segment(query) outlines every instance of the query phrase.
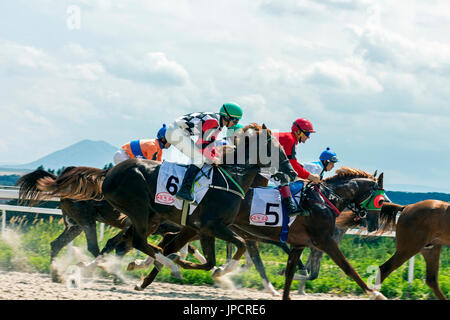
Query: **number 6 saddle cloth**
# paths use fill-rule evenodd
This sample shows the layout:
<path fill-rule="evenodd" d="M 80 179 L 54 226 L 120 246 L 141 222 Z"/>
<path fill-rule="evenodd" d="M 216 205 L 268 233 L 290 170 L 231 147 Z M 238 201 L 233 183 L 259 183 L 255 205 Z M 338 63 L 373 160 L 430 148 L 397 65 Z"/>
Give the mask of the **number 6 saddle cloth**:
<path fill-rule="evenodd" d="M 157 189 L 155 198 L 155 202 L 159 204 L 173 206 L 182 211 L 183 201 L 176 198 L 175 195 L 177 193 L 181 186 L 187 167 L 186 165 L 179 164 L 166 161 L 163 161 L 160 168 L 157 181 Z M 192 213 L 203 198 L 208 190 L 212 182 L 212 167 L 209 165 L 204 165 L 195 178 L 193 188 L 193 192 L 195 203 L 189 205 L 189 215 Z"/>

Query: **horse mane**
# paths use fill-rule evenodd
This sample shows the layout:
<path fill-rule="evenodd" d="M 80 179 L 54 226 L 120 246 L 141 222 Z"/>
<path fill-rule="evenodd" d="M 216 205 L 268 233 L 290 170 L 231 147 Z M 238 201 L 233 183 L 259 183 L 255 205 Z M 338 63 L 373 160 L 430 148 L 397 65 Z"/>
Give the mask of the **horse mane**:
<path fill-rule="evenodd" d="M 268 133 L 271 134 L 271 130 L 262 126 L 261 126 L 256 123 L 251 123 L 248 125 L 241 129 L 244 133 L 251 129 L 255 130 L 258 134 L 259 133 L 263 130 L 268 130 Z"/>
<path fill-rule="evenodd" d="M 273 134 L 272 133 L 270 129 L 264 127 L 266 126 L 262 126 L 256 123 L 251 123 L 241 129 L 239 129 L 234 137 L 235 141 L 234 140 L 234 145 L 227 145 L 221 146 L 217 148 L 220 154 L 221 152 L 224 157 L 227 153 L 228 153 L 237 151 L 235 146 L 240 142 L 240 141 L 243 137 L 245 140 L 245 135 L 248 131 L 253 130 L 257 134 L 261 133 L 263 130 L 267 130 L 269 135 Z"/>
<path fill-rule="evenodd" d="M 324 182 L 329 183 L 335 182 L 339 180 L 347 180 L 355 178 L 367 178 L 376 181 L 376 179 L 373 175 L 368 173 L 365 171 L 357 169 L 347 167 L 343 167 L 337 170 L 335 175 L 330 177 L 323 180 Z"/>

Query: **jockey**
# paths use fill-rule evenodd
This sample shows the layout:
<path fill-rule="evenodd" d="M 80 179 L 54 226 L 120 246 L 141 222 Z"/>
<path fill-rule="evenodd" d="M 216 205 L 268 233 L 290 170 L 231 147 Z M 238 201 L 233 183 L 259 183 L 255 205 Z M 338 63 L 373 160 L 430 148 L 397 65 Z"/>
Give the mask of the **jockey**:
<path fill-rule="evenodd" d="M 158 132 L 157 139 L 146 139 L 134 140 L 127 143 L 120 148 L 114 155 L 113 161 L 115 165 L 123 161 L 127 160 L 131 158 L 136 158 L 153 160 L 160 161 L 162 160 L 163 149 L 168 149 L 171 145 L 165 138 L 166 125 L 164 124 L 162 128 Z"/>
<path fill-rule="evenodd" d="M 322 178 L 325 172 L 329 172 L 330 171 L 334 168 L 335 164 L 338 160 L 335 152 L 331 151 L 329 147 L 327 147 L 327 149 L 320 154 L 319 161 L 304 164 L 304 168 L 311 173 L 317 174 Z"/>
<path fill-rule="evenodd" d="M 313 128 L 312 123 L 308 120 L 303 118 L 299 118 L 292 123 L 291 132 L 279 133 L 274 133 L 285 152 L 292 166 L 299 178 L 309 180 L 315 183 L 320 183 L 320 176 L 316 174 L 311 173 L 300 165 L 296 158 L 296 146 L 300 143 L 306 143 L 310 136 L 310 134 L 315 132 Z M 288 185 L 284 185 L 279 188 L 283 203 L 287 209 L 289 215 L 309 216 L 309 212 L 305 211 L 300 205 L 297 207 L 293 199 Z"/>
<path fill-rule="evenodd" d="M 196 175 L 202 167 L 204 163 L 217 164 L 221 162 L 216 154 L 214 142 L 224 126 L 230 128 L 238 123 L 242 117 L 243 112 L 240 106 L 234 103 L 224 103 L 218 113 L 202 112 L 191 113 L 180 117 L 167 127 L 166 135 L 167 141 L 173 145 L 192 160 L 193 164 L 189 165 L 180 188 L 176 195 L 177 198 L 192 203 L 194 199 L 191 193 L 192 185 Z M 195 143 L 190 136 L 199 136 Z"/>

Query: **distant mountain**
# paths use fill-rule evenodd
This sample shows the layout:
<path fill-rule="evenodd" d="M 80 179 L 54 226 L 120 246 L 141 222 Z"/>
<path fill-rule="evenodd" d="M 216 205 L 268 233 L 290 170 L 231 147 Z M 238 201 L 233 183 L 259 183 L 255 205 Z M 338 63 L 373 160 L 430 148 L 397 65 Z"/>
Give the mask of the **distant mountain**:
<path fill-rule="evenodd" d="M 41 165 L 46 169 L 50 168 L 56 170 L 62 167 L 73 166 L 87 166 L 99 168 L 102 168 L 113 161 L 113 155 L 119 149 L 104 141 L 83 140 L 63 149 L 54 152 L 35 161 L 26 164 L 6 165 L 2 165 L 1 167 L 8 171 L 14 169 L 35 169 Z"/>

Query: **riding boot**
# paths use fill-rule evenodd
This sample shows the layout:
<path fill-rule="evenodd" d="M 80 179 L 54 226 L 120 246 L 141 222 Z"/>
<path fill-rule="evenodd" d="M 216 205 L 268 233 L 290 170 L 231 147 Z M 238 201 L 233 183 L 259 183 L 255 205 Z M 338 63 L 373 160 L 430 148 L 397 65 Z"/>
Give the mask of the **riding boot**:
<path fill-rule="evenodd" d="M 287 196 L 289 197 L 282 198 L 282 202 L 288 214 L 288 216 L 292 216 L 296 215 L 297 209 L 297 207 L 292 197 L 293 196 Z"/>
<path fill-rule="evenodd" d="M 183 179 L 183 181 L 179 191 L 176 194 L 176 198 L 183 200 L 189 203 L 193 203 L 194 202 L 194 198 L 192 195 L 191 191 L 194 180 L 197 174 L 200 170 L 196 165 L 191 164 L 187 169 L 187 170 Z"/>
<path fill-rule="evenodd" d="M 302 209 L 304 208 L 299 209 L 296 204 L 292 196 L 289 185 L 287 185 L 279 187 L 280 194 L 282 198 L 282 202 L 285 207 L 288 214 L 288 216 L 293 216 L 297 215 L 304 216 L 308 216 L 309 214 L 310 213 Z"/>

